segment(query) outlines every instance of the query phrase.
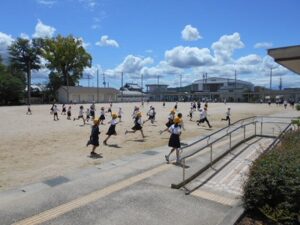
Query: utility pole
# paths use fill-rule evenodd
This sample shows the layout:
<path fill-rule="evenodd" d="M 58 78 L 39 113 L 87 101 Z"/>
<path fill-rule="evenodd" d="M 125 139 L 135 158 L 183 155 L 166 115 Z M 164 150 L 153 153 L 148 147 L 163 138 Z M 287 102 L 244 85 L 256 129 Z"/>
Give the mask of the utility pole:
<path fill-rule="evenodd" d="M 234 97 L 234 102 L 236 102 L 236 96 L 237 82 L 237 73 L 235 69 L 235 84 Z"/>
<path fill-rule="evenodd" d="M 97 104 L 99 101 L 99 69 L 97 69 Z"/>
<path fill-rule="evenodd" d="M 270 71 L 270 92 L 272 88 L 272 70 L 273 68 L 271 66 Z"/>
<path fill-rule="evenodd" d="M 282 77 L 280 76 L 279 90 L 281 91 L 282 89 Z"/>
<path fill-rule="evenodd" d="M 180 74 L 180 89 L 182 86 L 182 74 Z"/>
<path fill-rule="evenodd" d="M 142 92 L 141 90 L 142 94 L 142 103 L 143 101 L 143 74 L 141 74 L 141 88 Z"/>
<path fill-rule="evenodd" d="M 105 74 L 103 71 L 103 83 L 104 87 L 106 87 Z"/>
<path fill-rule="evenodd" d="M 236 91 L 237 83 L 237 73 L 235 69 L 235 89 Z"/>
<path fill-rule="evenodd" d="M 121 72 L 121 100 L 123 103 L 123 72 Z"/>
<path fill-rule="evenodd" d="M 88 73 L 87 77 L 88 75 L 87 80 L 88 78 L 88 87 L 90 87 L 90 75 Z"/>
<path fill-rule="evenodd" d="M 141 83 L 142 93 L 143 91 L 143 74 L 141 74 Z"/>

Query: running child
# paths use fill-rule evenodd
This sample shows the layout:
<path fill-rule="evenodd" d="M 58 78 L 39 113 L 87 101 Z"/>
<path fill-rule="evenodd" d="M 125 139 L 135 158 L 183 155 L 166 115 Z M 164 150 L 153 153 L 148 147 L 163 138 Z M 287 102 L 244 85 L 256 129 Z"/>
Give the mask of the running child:
<path fill-rule="evenodd" d="M 174 121 L 174 124 L 167 130 L 171 133 L 168 145 L 169 147 L 173 147 L 168 155 L 165 155 L 165 160 L 166 158 L 167 163 L 169 163 L 169 158 L 172 153 L 176 150 L 176 164 L 180 164 L 180 151 L 181 145 L 180 141 L 181 129 L 180 122 L 181 124 L 181 119 L 177 117 L 176 117 Z"/>
<path fill-rule="evenodd" d="M 228 126 L 230 126 L 231 122 L 230 118 L 231 114 L 231 111 L 229 110 L 231 110 L 229 106 L 226 113 L 226 118 L 225 119 L 223 118 L 222 117 L 221 121 L 225 121 L 223 120 L 228 121 Z"/>
<path fill-rule="evenodd" d="M 95 109 L 96 111 L 94 101 L 90 107 L 90 115 L 94 121 L 95 118 Z"/>
<path fill-rule="evenodd" d="M 190 121 L 192 121 L 193 113 L 194 110 L 193 107 L 191 107 L 189 113 L 188 117 L 190 117 Z"/>
<path fill-rule="evenodd" d="M 119 122 L 123 122 L 121 120 L 123 112 L 121 107 L 119 107 L 118 115 L 119 121 Z"/>
<path fill-rule="evenodd" d="M 197 102 L 197 110 L 200 111 L 201 107 L 201 103 L 199 99 Z"/>
<path fill-rule="evenodd" d="M 105 111 L 104 107 L 101 107 L 99 121 L 100 124 L 105 124 L 103 123 L 105 119 Z"/>
<path fill-rule="evenodd" d="M 62 110 L 61 115 L 66 115 L 66 107 L 64 103 L 62 106 Z"/>
<path fill-rule="evenodd" d="M 175 110 L 173 110 L 175 109 L 171 110 L 170 114 L 168 116 L 168 121 L 165 125 L 168 127 L 164 130 L 161 130 L 160 133 L 161 134 L 166 131 L 168 131 L 169 127 L 174 123 L 175 115 Z"/>
<path fill-rule="evenodd" d="M 99 133 L 100 135 L 99 126 L 99 120 L 94 120 L 94 125 L 92 127 L 90 138 L 90 140 L 88 141 L 86 146 L 91 145 L 93 145 L 92 152 L 91 150 L 90 156 L 93 157 L 97 156 L 98 155 L 95 151 L 96 149 L 99 145 Z"/>
<path fill-rule="evenodd" d="M 90 118 L 90 110 L 88 107 L 86 110 L 86 122 L 89 122 Z"/>
<path fill-rule="evenodd" d="M 288 102 L 286 101 L 288 100 L 284 100 L 283 105 L 284 103 L 284 108 L 287 109 Z"/>
<path fill-rule="evenodd" d="M 132 117 L 134 120 L 139 112 L 139 107 L 135 106 L 134 109 L 133 114 L 132 112 Z"/>
<path fill-rule="evenodd" d="M 58 111 L 59 111 L 56 105 L 53 106 L 53 111 L 52 109 L 54 117 L 54 121 L 59 120 L 58 115 Z"/>
<path fill-rule="evenodd" d="M 182 113 L 178 113 L 177 116 L 180 120 L 180 124 L 179 124 L 184 131 L 185 129 L 183 121 L 183 117 L 182 119 L 183 116 Z"/>
<path fill-rule="evenodd" d="M 112 108 L 112 104 L 111 102 L 109 109 L 108 107 L 107 113 L 109 113 L 112 117 L 112 111 L 111 106 Z"/>
<path fill-rule="evenodd" d="M 200 120 L 198 122 L 197 120 L 197 124 L 198 126 L 201 122 L 202 123 L 206 122 L 208 124 L 209 128 L 213 128 L 212 127 L 209 122 L 207 118 L 207 108 L 203 108 L 205 109 L 201 112 L 200 116 Z"/>
<path fill-rule="evenodd" d="M 28 104 L 27 109 L 26 115 L 32 115 L 32 113 L 31 109 L 30 104 Z"/>
<path fill-rule="evenodd" d="M 115 130 L 116 124 L 118 124 L 117 120 L 116 122 L 117 116 L 117 114 L 116 113 L 112 113 L 112 120 L 109 122 L 107 123 L 110 123 L 110 126 L 106 134 L 107 135 L 108 135 L 106 139 L 103 142 L 104 145 L 108 145 L 107 144 L 108 139 L 112 136 L 110 135 L 117 135 L 116 131 Z"/>
<path fill-rule="evenodd" d="M 84 116 L 84 108 L 81 104 L 79 112 L 77 119 L 74 117 L 73 121 L 77 120 L 82 119 L 84 124 L 82 125 L 85 125 L 85 120 L 83 114 Z"/>
<path fill-rule="evenodd" d="M 178 103 L 177 100 L 174 107 L 175 111 L 177 111 L 178 105 Z"/>
<path fill-rule="evenodd" d="M 141 133 L 143 138 L 145 138 L 142 128 L 142 123 L 143 125 L 142 118 L 141 119 L 142 115 L 141 112 L 138 112 L 135 118 L 134 124 L 135 124 L 133 128 L 132 126 L 132 131 L 131 131 L 126 130 L 125 132 L 125 136 L 128 133 L 134 133 L 138 130 L 140 130 Z"/>
<path fill-rule="evenodd" d="M 145 122 L 144 120 L 144 124 L 148 121 L 150 120 L 152 124 L 154 123 L 155 119 L 156 111 L 155 113 L 155 108 L 152 106 L 150 106 L 150 109 L 147 114 L 148 116 L 148 118 Z"/>
<path fill-rule="evenodd" d="M 71 106 L 69 106 L 67 112 L 67 119 L 70 120 L 71 120 Z"/>

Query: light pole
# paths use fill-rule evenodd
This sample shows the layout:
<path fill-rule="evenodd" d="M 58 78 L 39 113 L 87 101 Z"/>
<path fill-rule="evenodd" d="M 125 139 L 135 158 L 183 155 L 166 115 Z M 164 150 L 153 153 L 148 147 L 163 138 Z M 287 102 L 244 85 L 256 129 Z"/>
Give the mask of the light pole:
<path fill-rule="evenodd" d="M 97 69 L 97 104 L 99 101 L 99 69 Z"/>
<path fill-rule="evenodd" d="M 271 66 L 270 71 L 270 91 L 272 88 L 272 70 L 273 68 Z"/>

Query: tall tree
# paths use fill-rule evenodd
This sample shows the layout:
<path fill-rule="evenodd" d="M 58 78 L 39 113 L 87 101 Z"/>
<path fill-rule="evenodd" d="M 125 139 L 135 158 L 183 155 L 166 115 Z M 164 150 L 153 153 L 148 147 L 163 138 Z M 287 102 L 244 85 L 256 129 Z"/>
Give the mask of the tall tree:
<path fill-rule="evenodd" d="M 21 78 L 14 76 L 10 73 L 9 68 L 3 64 L 2 63 L 2 59 L 0 55 L 0 104 L 6 104 L 4 105 L 15 103 L 19 103 L 22 98 L 23 98 L 24 90 L 25 85 L 24 84 Z"/>
<path fill-rule="evenodd" d="M 40 67 L 40 63 L 41 49 L 39 43 L 40 43 L 37 39 L 27 40 L 29 39 L 18 38 L 17 40 L 13 42 L 11 46 L 9 47 L 10 61 L 13 67 L 18 68 L 23 71 L 27 74 L 27 104 L 30 104 L 31 100 L 31 71 L 34 70 L 39 70 L 41 66 Z"/>
<path fill-rule="evenodd" d="M 69 103 L 69 86 L 75 86 L 75 85 L 83 75 L 83 71 L 85 67 L 91 67 L 92 59 L 91 55 L 85 51 L 82 45 L 82 41 L 71 36 L 63 37 L 59 35 L 55 38 L 46 40 L 43 49 L 44 49 L 43 56 L 48 62 L 46 65 L 55 75 L 55 81 L 57 81 L 60 76 L 62 79 L 62 85 L 67 86 L 67 100 Z"/>

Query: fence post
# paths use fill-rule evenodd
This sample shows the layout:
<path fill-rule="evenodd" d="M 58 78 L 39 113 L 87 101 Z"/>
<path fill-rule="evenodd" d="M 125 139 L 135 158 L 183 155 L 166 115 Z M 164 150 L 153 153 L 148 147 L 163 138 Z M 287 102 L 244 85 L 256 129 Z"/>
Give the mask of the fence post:
<path fill-rule="evenodd" d="M 212 143 L 210 146 L 210 165 L 212 168 Z"/>
<path fill-rule="evenodd" d="M 182 160 L 183 170 L 183 183 L 185 179 L 185 159 Z M 184 186 L 185 188 L 185 185 Z"/>
<path fill-rule="evenodd" d="M 263 116 L 261 119 L 261 132 L 260 132 L 262 136 L 263 130 Z"/>

